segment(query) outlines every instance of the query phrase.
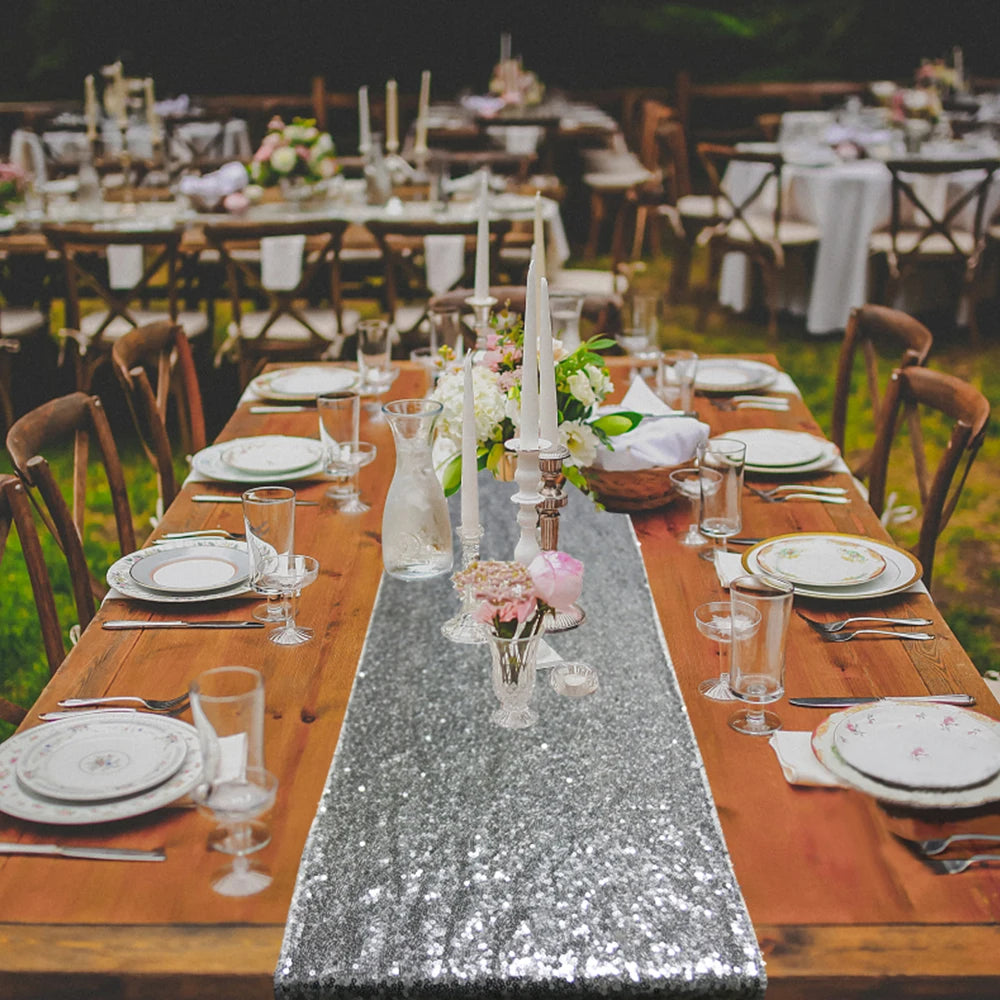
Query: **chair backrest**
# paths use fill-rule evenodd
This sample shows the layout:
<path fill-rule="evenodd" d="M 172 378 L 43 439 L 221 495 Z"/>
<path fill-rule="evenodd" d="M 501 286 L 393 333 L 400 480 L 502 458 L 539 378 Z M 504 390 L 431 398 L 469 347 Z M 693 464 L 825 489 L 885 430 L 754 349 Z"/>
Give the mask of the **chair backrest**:
<path fill-rule="evenodd" d="M 783 158 L 779 152 L 743 151 L 731 146 L 703 143 L 697 145 L 697 154 L 707 174 L 715 204 L 716 215 L 721 221 L 706 231 L 707 238 L 718 237 L 724 239 L 733 229 L 738 229 L 745 242 L 748 236 L 755 245 L 766 247 L 780 257 L 779 225 L 782 217 L 782 176 Z M 746 189 L 732 190 L 725 175 L 728 164 L 736 162 L 756 165 L 757 169 L 748 174 Z"/>
<path fill-rule="evenodd" d="M 846 426 L 857 352 L 861 352 L 864 364 L 866 395 L 865 403 L 870 407 L 873 421 L 877 427 L 882 399 L 879 371 L 879 358 L 891 358 L 897 368 L 924 364 L 932 347 L 933 339 L 931 332 L 919 321 L 901 311 L 883 306 L 868 304 L 852 310 L 839 354 L 831 421 L 831 439 L 847 460 L 845 445 Z M 851 463 L 853 475 L 866 478 L 871 458 L 870 453 L 862 459 Z"/>
<path fill-rule="evenodd" d="M 985 216 L 987 197 L 994 173 L 1000 168 L 1000 159 L 986 157 L 972 160 L 905 159 L 885 161 L 891 175 L 892 206 L 890 224 L 891 246 L 888 262 L 891 274 L 897 275 L 907 260 L 932 250 L 937 255 L 951 256 L 965 263 L 967 274 L 975 270 L 985 246 Z M 944 189 L 942 198 L 929 197 L 920 188 L 919 178 L 937 178 Z M 949 176 L 962 175 L 963 183 L 952 186 L 947 183 Z M 968 184 L 968 180 L 978 171 L 979 178 Z M 901 237 L 904 231 L 908 234 L 904 241 Z"/>
<path fill-rule="evenodd" d="M 35 605 L 35 609 L 50 675 L 55 672 L 65 656 L 65 648 L 56 609 L 51 582 L 36 528 L 29 499 L 22 483 L 15 475 L 0 476 L 0 561 L 4 554 L 11 527 L 17 531 L 23 562 L 27 570 Z M 4 699 L 0 699 L 0 720 L 16 724 L 24 718 L 24 709 Z"/>
<path fill-rule="evenodd" d="M 343 338 L 343 314 L 340 281 L 340 252 L 348 221 L 305 219 L 299 221 L 248 222 L 234 221 L 205 225 L 204 232 L 208 244 L 219 252 L 225 269 L 241 355 L 258 361 L 281 357 L 288 358 L 293 348 L 295 357 L 303 359 L 315 358 L 331 347 L 331 341 L 320 334 L 303 311 L 302 305 L 319 279 L 324 276 L 328 284 L 331 310 L 337 321 L 337 329 Z M 293 287 L 268 287 L 269 281 L 264 272 L 266 264 L 266 248 L 262 250 L 262 241 L 293 236 L 305 237 L 305 242 L 299 269 L 293 269 L 298 280 Z M 247 299 L 258 298 L 267 303 L 266 318 L 259 332 L 252 337 L 245 337 L 241 328 Z M 268 334 L 280 320 L 291 320 L 304 334 L 304 339 L 293 342 Z"/>
<path fill-rule="evenodd" d="M 167 427 L 168 406 L 172 396 L 176 401 L 176 413 L 188 453 L 198 452 L 206 446 L 205 424 L 199 383 L 189 342 L 181 327 L 167 320 L 139 327 L 117 340 L 112 349 L 113 366 L 126 394 L 135 424 L 147 455 L 157 471 L 160 500 L 164 508 L 172 502 L 177 492 L 173 461 L 173 452 Z M 155 391 L 149 377 L 149 369 L 156 370 Z"/>
<path fill-rule="evenodd" d="M 661 121 L 657 126 L 655 133 L 658 163 L 662 176 L 663 189 L 668 204 L 676 204 L 678 199 L 692 192 L 689 152 L 685 129 L 681 122 L 672 117 Z"/>
<path fill-rule="evenodd" d="M 893 372 L 885 394 L 872 459 L 869 486 L 869 502 L 880 517 L 885 507 L 890 457 L 897 430 L 904 424 L 908 431 L 923 512 L 917 554 L 923 566 L 923 583 L 930 585 L 937 539 L 953 513 L 973 461 L 984 439 L 990 414 L 990 403 L 975 387 L 957 377 L 922 367 L 913 366 Z M 949 440 L 933 469 L 929 460 L 922 423 L 922 411 L 938 412 L 945 421 L 953 421 Z"/>
<path fill-rule="evenodd" d="M 451 236 L 465 238 L 465 274 L 470 271 L 476 248 L 477 222 L 475 218 L 465 221 L 406 220 L 371 220 L 365 224 L 378 244 L 383 257 L 385 273 L 385 298 L 384 307 L 390 317 L 395 317 L 400 299 L 400 271 L 403 257 L 415 250 L 423 250 L 425 238 L 433 236 Z M 499 255 L 499 249 L 511 228 L 511 221 L 502 219 L 490 221 L 490 275 L 495 278 Z"/>
<path fill-rule="evenodd" d="M 118 451 L 104 410 L 99 399 L 80 392 L 52 399 L 26 414 L 14 423 L 7 435 L 7 448 L 19 476 L 29 489 L 36 491 L 40 502 L 36 504 L 67 559 L 81 626 L 85 626 L 94 615 L 94 595 L 103 596 L 107 587 L 89 571 L 83 551 L 83 540 L 87 503 L 89 441 L 96 439 L 112 503 L 120 555 L 128 554 L 137 548 L 131 510 Z M 69 442 L 73 443 L 72 511 L 68 505 L 44 453 Z"/>
<path fill-rule="evenodd" d="M 81 324 L 81 296 L 89 294 L 102 302 L 107 313 L 90 339 L 91 347 L 99 342 L 108 326 L 119 316 L 133 327 L 139 324 L 133 313 L 136 303 L 155 297 L 168 299 L 168 315 L 175 320 L 178 314 L 177 278 L 178 249 L 184 232 L 181 228 L 131 228 L 126 231 L 109 230 L 77 225 L 44 226 L 43 232 L 50 245 L 60 253 L 64 267 L 66 304 L 66 327 L 79 331 Z M 165 286 L 155 286 L 165 277 Z"/>

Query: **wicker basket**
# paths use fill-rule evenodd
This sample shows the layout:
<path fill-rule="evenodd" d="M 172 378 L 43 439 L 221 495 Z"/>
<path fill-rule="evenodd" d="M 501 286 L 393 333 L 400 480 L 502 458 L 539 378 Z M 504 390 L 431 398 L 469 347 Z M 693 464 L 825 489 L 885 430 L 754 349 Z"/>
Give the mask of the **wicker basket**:
<path fill-rule="evenodd" d="M 668 467 L 655 467 L 629 471 L 611 471 L 594 467 L 586 467 L 581 470 L 591 488 L 605 507 L 612 512 L 626 512 L 653 509 L 666 506 L 679 495 L 670 480 L 670 473 L 685 466 L 676 465 Z"/>

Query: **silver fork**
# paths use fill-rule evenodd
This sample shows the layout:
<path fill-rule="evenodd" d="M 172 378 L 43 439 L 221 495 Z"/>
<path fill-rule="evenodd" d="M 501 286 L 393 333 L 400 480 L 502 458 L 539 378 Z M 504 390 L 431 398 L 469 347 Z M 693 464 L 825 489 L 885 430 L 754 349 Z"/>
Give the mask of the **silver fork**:
<path fill-rule="evenodd" d="M 859 636 L 877 636 L 903 640 L 916 640 L 925 641 L 935 638 L 934 634 L 923 632 L 898 632 L 876 629 L 858 629 L 851 631 L 836 632 L 823 634 L 823 639 L 828 642 L 847 642 Z"/>
<path fill-rule="evenodd" d="M 201 530 L 183 531 L 166 533 L 156 540 L 157 542 L 169 540 L 204 538 L 222 538 L 236 540 L 245 540 L 245 534 L 230 532 L 224 529 L 203 529 Z"/>
<path fill-rule="evenodd" d="M 788 490 L 815 493 L 819 495 L 838 496 L 846 496 L 847 490 L 842 487 L 824 487 L 805 484 L 782 484 L 767 490 L 745 484 L 760 497 L 773 497 L 780 492 Z"/>
<path fill-rule="evenodd" d="M 957 842 L 970 841 L 977 841 L 1000 842 L 1000 835 L 995 835 L 971 833 L 969 834 L 956 834 L 943 839 L 934 839 L 918 842 L 919 849 L 927 856 L 940 854 L 951 845 Z"/>
<path fill-rule="evenodd" d="M 136 696 L 111 696 L 88 698 L 71 698 L 62 700 L 58 703 L 60 707 L 69 708 L 74 708 L 123 703 L 135 703 L 140 704 L 151 710 L 161 712 L 168 712 L 178 709 L 188 701 L 189 696 L 186 692 L 181 695 L 171 699 L 146 699 Z"/>
<path fill-rule="evenodd" d="M 961 873 L 974 864 L 995 862 L 1000 861 L 1000 854 L 978 854 L 962 859 L 949 859 L 929 858 L 925 861 L 935 872 L 946 874 L 954 874 Z"/>
<path fill-rule="evenodd" d="M 800 492 L 790 493 L 784 496 L 773 496 L 747 484 L 749 490 L 767 503 L 780 503 L 792 500 L 811 500 L 823 503 L 844 505 L 850 503 L 850 499 L 846 496 L 821 494 L 813 492 Z"/>
<path fill-rule="evenodd" d="M 908 626 L 924 626 L 933 625 L 933 620 L 915 617 L 911 618 L 895 618 L 868 616 L 856 616 L 831 622 L 822 622 L 809 618 L 797 611 L 798 616 L 817 632 L 826 635 L 842 631 L 847 625 L 859 622 L 869 622 L 878 624 Z"/>

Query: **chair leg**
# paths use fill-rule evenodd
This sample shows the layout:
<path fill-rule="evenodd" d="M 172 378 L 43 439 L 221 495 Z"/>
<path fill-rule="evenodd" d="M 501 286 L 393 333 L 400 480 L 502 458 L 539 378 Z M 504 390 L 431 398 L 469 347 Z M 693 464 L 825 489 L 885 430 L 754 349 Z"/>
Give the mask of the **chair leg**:
<path fill-rule="evenodd" d="M 778 268 L 769 261 L 761 261 L 761 273 L 766 301 L 765 304 L 768 311 L 768 323 L 767 330 L 769 339 L 773 342 L 777 340 L 778 334 L 778 318 L 779 276 Z"/>
<path fill-rule="evenodd" d="M 709 251 L 709 261 L 707 281 L 699 297 L 699 308 L 696 320 L 696 328 L 700 333 L 706 329 L 709 315 L 714 301 L 717 296 L 717 290 L 721 271 L 722 253 L 710 246 Z"/>
<path fill-rule="evenodd" d="M 635 218 L 631 260 L 638 260 L 641 258 L 645 240 L 645 234 L 649 212 L 648 206 L 642 205 L 637 205 L 635 212 Z"/>
<path fill-rule="evenodd" d="M 668 289 L 668 303 L 677 304 L 685 299 L 689 293 L 691 268 L 693 253 L 692 243 L 686 239 L 677 241 L 673 259 Z"/>
<path fill-rule="evenodd" d="M 585 258 L 591 259 L 596 258 L 600 232 L 604 218 L 605 207 L 604 196 L 598 190 L 591 193 L 591 215 L 590 228 L 584 252 Z"/>

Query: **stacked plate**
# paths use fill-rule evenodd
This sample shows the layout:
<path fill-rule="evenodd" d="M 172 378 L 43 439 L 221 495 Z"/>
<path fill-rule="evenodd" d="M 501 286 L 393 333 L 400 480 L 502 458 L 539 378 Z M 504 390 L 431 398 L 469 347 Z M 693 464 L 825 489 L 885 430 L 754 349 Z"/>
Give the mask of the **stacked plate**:
<path fill-rule="evenodd" d="M 767 475 L 801 475 L 826 469 L 833 465 L 839 457 L 839 451 L 833 443 L 809 433 L 768 428 L 752 428 L 723 433 L 720 437 L 742 441 L 747 444 L 746 471 Z"/>
<path fill-rule="evenodd" d="M 793 584 L 797 595 L 828 600 L 868 600 L 893 594 L 911 587 L 922 575 L 922 568 L 918 560 L 902 549 L 867 537 L 833 533 L 797 533 L 771 538 L 749 549 L 743 556 L 743 566 L 749 573 L 762 573 L 784 579 Z"/>
<path fill-rule="evenodd" d="M 778 371 L 771 366 L 757 361 L 729 358 L 702 358 L 698 363 L 694 387 L 698 391 L 705 393 L 730 394 L 762 389 L 772 384 L 778 377 Z"/>
<path fill-rule="evenodd" d="M 830 716 L 813 732 L 812 747 L 818 759 L 844 783 L 889 802 L 905 805 L 944 808 L 969 807 L 1000 799 L 1000 723 L 971 710 L 930 703 L 892 701 L 858 706 Z"/>
<path fill-rule="evenodd" d="M 48 723 L 16 735 L 0 745 L 0 811 L 22 819 L 62 825 L 109 822 L 147 813 L 175 801 L 193 788 L 201 772 L 201 756 L 195 728 L 177 719 L 137 713 L 89 713 L 85 716 Z"/>
<path fill-rule="evenodd" d="M 135 551 L 116 561 L 109 569 L 106 576 L 109 587 L 127 597 L 154 603 L 188 603 L 231 598 L 247 592 L 249 576 L 249 559 L 246 542 L 217 538 L 179 540 Z"/>
<path fill-rule="evenodd" d="M 349 369 L 329 367 L 311 367 L 307 366 L 269 372 L 261 375 L 251 381 L 249 388 L 258 398 L 281 402 L 311 402 L 319 395 L 326 393 L 344 391 L 353 387 L 357 381 L 358 373 Z"/>
<path fill-rule="evenodd" d="M 317 477 L 324 472 L 323 447 L 318 439 L 273 435 L 235 439 L 209 446 L 192 457 L 192 469 L 203 479 L 227 482 L 254 483 L 288 482 Z"/>

